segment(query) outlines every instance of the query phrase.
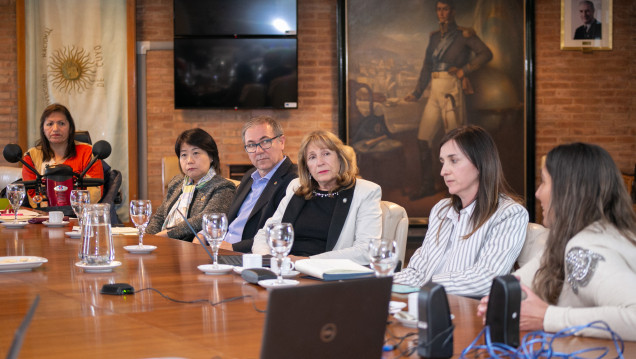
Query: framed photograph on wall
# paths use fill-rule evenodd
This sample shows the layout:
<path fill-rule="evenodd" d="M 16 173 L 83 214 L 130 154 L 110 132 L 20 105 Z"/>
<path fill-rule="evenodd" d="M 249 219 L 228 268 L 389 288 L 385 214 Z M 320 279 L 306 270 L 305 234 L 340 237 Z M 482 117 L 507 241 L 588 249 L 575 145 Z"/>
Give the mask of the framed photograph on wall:
<path fill-rule="evenodd" d="M 580 50 L 584 51 L 599 50 L 612 50 L 612 0 L 561 0 L 561 50 Z"/>
<path fill-rule="evenodd" d="M 406 209 L 412 224 L 426 224 L 430 210 L 438 201 L 447 196 L 447 188 L 440 174 L 439 145 L 445 133 L 463 124 L 475 124 L 484 128 L 495 138 L 506 178 L 515 192 L 525 199 L 530 215 L 534 219 L 534 126 L 532 20 L 533 0 L 456 0 L 452 1 L 422 0 L 339 0 L 339 58 L 340 136 L 356 150 L 361 176 L 382 186 L 384 200 L 397 203 Z M 455 91 L 440 92 L 437 83 L 446 79 L 454 83 Z M 460 69 L 446 62 L 450 57 Z M 442 40 L 445 33 L 453 35 Z"/>

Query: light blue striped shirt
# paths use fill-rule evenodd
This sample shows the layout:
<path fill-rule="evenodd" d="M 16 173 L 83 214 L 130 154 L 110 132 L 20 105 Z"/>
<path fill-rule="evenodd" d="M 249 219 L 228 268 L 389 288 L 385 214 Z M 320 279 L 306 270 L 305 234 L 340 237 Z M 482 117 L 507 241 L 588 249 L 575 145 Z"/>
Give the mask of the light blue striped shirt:
<path fill-rule="evenodd" d="M 474 209 L 474 203 L 463 209 L 458 214 L 450 205 L 450 199 L 444 199 L 434 206 L 429 217 L 429 226 L 421 247 L 411 257 L 408 267 L 394 276 L 394 283 L 404 284 L 416 287 L 420 287 L 430 281 L 443 285 L 447 293 L 460 295 L 481 296 L 488 294 L 494 277 L 509 274 L 521 250 L 525 240 L 528 221 L 528 214 L 525 208 L 506 196 L 500 196 L 498 209 L 470 238 L 462 239 L 472 231 L 471 217 Z"/>
<path fill-rule="evenodd" d="M 225 241 L 231 244 L 236 243 L 242 240 L 242 235 L 245 225 L 254 206 L 260 197 L 267 184 L 274 174 L 285 160 L 286 156 L 284 156 L 282 160 L 263 177 L 261 177 L 258 170 L 253 172 L 251 176 L 253 180 L 250 191 L 243 202 L 238 212 L 237 216 L 230 224 L 228 228 L 228 232 L 225 238 Z"/>

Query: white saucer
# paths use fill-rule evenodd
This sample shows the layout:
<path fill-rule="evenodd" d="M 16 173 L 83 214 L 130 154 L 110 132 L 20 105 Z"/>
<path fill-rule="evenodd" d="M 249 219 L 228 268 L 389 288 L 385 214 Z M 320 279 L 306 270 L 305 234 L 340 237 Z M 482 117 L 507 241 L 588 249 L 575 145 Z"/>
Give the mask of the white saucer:
<path fill-rule="evenodd" d="M 8 256 L 6 257 L 0 257 L 0 272 L 27 271 L 40 266 L 44 263 L 49 262 L 46 258 L 30 256 Z"/>
<path fill-rule="evenodd" d="M 408 305 L 407 304 L 403 302 L 395 301 L 390 301 L 389 306 L 389 313 L 391 314 L 395 314 L 399 312 L 404 308 Z"/>
<path fill-rule="evenodd" d="M 17 222 L 14 223 L 13 221 L 5 221 L 7 222 L 3 222 L 2 225 L 7 228 L 21 228 L 25 227 L 28 223 L 27 221 Z"/>
<path fill-rule="evenodd" d="M 129 252 L 135 254 L 146 254 L 150 253 L 156 249 L 157 247 L 153 245 L 130 245 L 122 247 Z"/>
<path fill-rule="evenodd" d="M 81 262 L 77 262 L 76 261 L 75 266 L 82 268 L 87 273 L 101 273 L 112 272 L 115 267 L 121 266 L 122 263 L 118 261 L 113 261 L 108 265 L 88 265 Z"/>
<path fill-rule="evenodd" d="M 208 275 L 217 275 L 224 274 L 228 273 L 233 270 L 234 266 L 230 265 L 222 264 L 218 264 L 216 268 L 213 264 L 206 264 L 204 265 L 199 265 L 197 268 L 203 272 Z"/>
<path fill-rule="evenodd" d="M 78 239 L 81 238 L 81 232 L 77 231 L 72 231 L 70 232 L 65 232 L 65 235 L 69 237 L 74 239 Z"/>
<path fill-rule="evenodd" d="M 400 311 L 396 313 L 395 312 L 394 316 L 403 326 L 411 328 L 417 328 L 418 319 L 414 317 L 407 312 L 403 311 Z"/>
<path fill-rule="evenodd" d="M 48 221 L 41 222 L 48 227 L 62 227 L 67 225 L 70 223 L 67 221 L 63 221 L 59 223 L 51 223 Z"/>
<path fill-rule="evenodd" d="M 287 279 L 283 280 L 283 284 L 279 284 L 277 279 L 266 279 L 268 280 L 264 280 L 258 281 L 258 285 L 259 285 L 265 288 L 280 288 L 294 286 L 299 284 L 299 281 L 295 280 Z"/>

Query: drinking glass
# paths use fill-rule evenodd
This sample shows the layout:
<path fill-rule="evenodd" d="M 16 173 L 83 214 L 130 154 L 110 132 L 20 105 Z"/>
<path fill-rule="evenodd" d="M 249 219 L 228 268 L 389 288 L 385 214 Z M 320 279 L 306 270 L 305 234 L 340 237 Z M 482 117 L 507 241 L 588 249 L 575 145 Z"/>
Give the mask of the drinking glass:
<path fill-rule="evenodd" d="M 82 230 L 82 210 L 85 205 L 90 204 L 90 194 L 88 190 L 72 190 L 70 194 L 70 202 L 73 210 L 77 217 L 78 221 L 78 225 L 80 228 L 80 233 Z"/>
<path fill-rule="evenodd" d="M 146 226 L 148 225 L 152 212 L 152 205 L 150 200 L 130 200 L 130 216 L 132 221 L 137 228 L 139 232 L 139 240 L 138 245 L 139 247 L 143 246 L 143 236 L 145 232 Z"/>
<path fill-rule="evenodd" d="M 102 203 L 100 204 L 88 204 L 83 207 L 83 230 L 82 234 L 83 240 L 81 248 L 81 259 L 84 264 L 89 265 L 109 265 L 114 259 L 115 252 L 112 239 L 110 213 L 110 205 Z"/>
<path fill-rule="evenodd" d="M 271 251 L 272 256 L 276 259 L 278 265 L 277 284 L 284 284 L 283 276 L 282 275 L 284 258 L 288 255 L 292 248 L 294 240 L 294 231 L 291 223 L 274 223 L 268 225 L 266 229 L 267 241 Z"/>
<path fill-rule="evenodd" d="M 18 223 L 17 222 L 18 211 L 23 201 L 26 194 L 25 188 L 23 184 L 19 184 L 11 184 L 7 185 L 6 192 L 7 198 L 13 208 L 14 212 L 14 223 Z"/>
<path fill-rule="evenodd" d="M 370 261 L 370 265 L 375 272 L 376 277 L 384 277 L 392 275 L 398 260 L 398 247 L 395 241 L 384 239 L 374 239 L 369 243 L 368 252 Z"/>
<path fill-rule="evenodd" d="M 208 242 L 214 254 L 214 260 L 213 267 L 218 269 L 218 250 L 227 232 L 228 226 L 228 220 L 225 213 L 211 213 L 203 215 L 203 231 Z"/>

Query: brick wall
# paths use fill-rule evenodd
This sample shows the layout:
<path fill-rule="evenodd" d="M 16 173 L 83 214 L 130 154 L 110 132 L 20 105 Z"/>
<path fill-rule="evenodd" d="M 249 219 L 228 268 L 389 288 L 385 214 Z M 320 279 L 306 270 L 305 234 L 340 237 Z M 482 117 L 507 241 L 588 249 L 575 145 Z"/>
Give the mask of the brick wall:
<path fill-rule="evenodd" d="M 610 152 L 622 171 L 633 173 L 636 160 L 636 86 L 634 82 L 636 78 L 636 21 L 636 3 L 631 0 L 615 0 L 613 15 L 613 50 L 587 53 L 560 50 L 560 37 L 558 25 L 560 21 L 560 1 L 538 0 L 535 7 L 536 59 L 536 151 L 537 159 L 544 155 L 556 144 L 574 141 L 584 141 L 599 144 Z"/>
<path fill-rule="evenodd" d="M 147 56 L 148 154 L 149 179 L 148 184 L 149 198 L 158 204 L 161 200 L 161 157 L 174 155 L 174 142 L 179 133 L 193 127 L 201 127 L 213 135 L 219 148 L 224 175 L 228 175 L 227 164 L 250 163 L 242 147 L 240 135 L 243 124 L 256 114 L 270 114 L 282 123 L 287 138 L 286 153 L 296 162 L 298 148 L 303 135 L 314 129 L 337 131 L 337 67 L 335 41 L 336 37 L 336 1 L 300 0 L 298 4 L 299 16 L 298 74 L 299 78 L 299 110 L 260 110 L 256 111 L 212 110 L 174 110 L 173 67 L 173 55 L 171 51 L 150 51 Z M 137 0 L 137 41 L 171 41 L 173 37 L 172 16 L 172 0 Z"/>
<path fill-rule="evenodd" d="M 536 58 L 536 164 L 540 157 L 556 144 L 571 141 L 585 141 L 598 143 L 610 152 L 622 171 L 632 173 L 636 157 L 636 36 L 636 4 L 631 0 L 614 0 L 614 12 L 613 51 L 586 53 L 559 50 L 560 12 L 560 0 L 535 0 Z M 173 109 L 172 53 L 168 51 L 148 52 L 148 76 L 149 164 L 149 192 L 152 200 L 160 201 L 161 191 L 160 161 L 162 156 L 174 155 L 172 148 L 177 134 L 186 129 L 199 126 L 211 132 L 218 142 L 223 166 L 229 163 L 248 162 L 240 147 L 240 127 L 253 115 L 263 113 L 272 114 L 283 123 L 288 139 L 287 152 L 294 160 L 302 134 L 319 127 L 336 132 L 338 120 L 337 115 L 336 0 L 299 0 L 299 109 L 286 111 L 186 111 Z M 0 147 L 11 141 L 17 140 L 17 97 L 15 21 L 15 0 L 0 0 L 0 44 L 4 50 L 0 57 Z M 137 0 L 137 41 L 170 41 L 172 37 L 172 0 Z"/>

